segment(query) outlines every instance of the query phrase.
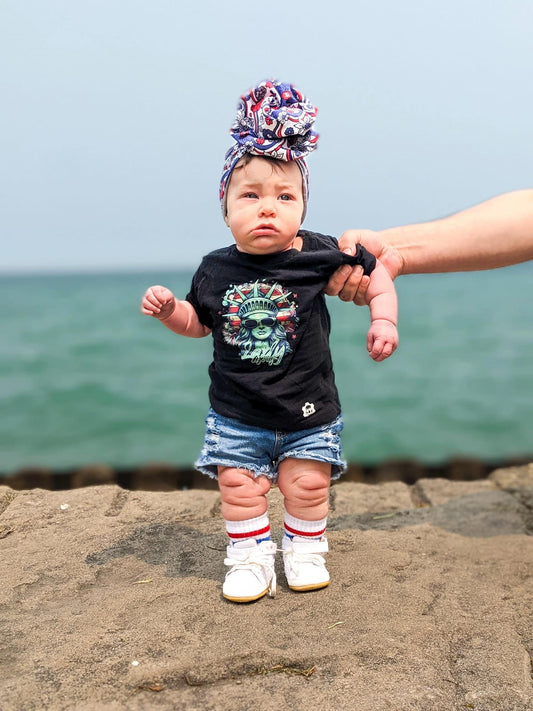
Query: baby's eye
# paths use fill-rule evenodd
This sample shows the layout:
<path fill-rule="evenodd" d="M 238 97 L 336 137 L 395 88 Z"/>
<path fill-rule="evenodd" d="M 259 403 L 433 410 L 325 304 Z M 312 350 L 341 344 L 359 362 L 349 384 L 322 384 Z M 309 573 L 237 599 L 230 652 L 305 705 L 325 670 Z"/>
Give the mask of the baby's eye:
<path fill-rule="evenodd" d="M 293 199 L 292 195 L 286 193 L 279 195 L 279 199 L 284 201 L 288 201 L 293 200 Z"/>
<path fill-rule="evenodd" d="M 257 194 L 253 192 L 247 192 L 243 194 L 243 196 L 244 198 L 257 199 Z"/>

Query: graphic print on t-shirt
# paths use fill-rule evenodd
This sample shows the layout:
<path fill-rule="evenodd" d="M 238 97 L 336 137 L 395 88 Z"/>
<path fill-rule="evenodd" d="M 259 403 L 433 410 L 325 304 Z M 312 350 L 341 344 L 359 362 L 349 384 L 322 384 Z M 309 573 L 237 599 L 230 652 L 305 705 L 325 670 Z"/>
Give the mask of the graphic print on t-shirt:
<path fill-rule="evenodd" d="M 251 360 L 253 364 L 279 365 L 284 356 L 292 351 L 289 341 L 295 338 L 294 333 L 298 320 L 296 315 L 297 305 L 292 292 L 285 291 L 279 283 L 269 284 L 258 281 L 232 286 L 226 291 L 222 301 L 223 310 L 222 315 L 225 320 L 223 336 L 226 343 L 239 348 L 239 355 L 242 360 Z"/>

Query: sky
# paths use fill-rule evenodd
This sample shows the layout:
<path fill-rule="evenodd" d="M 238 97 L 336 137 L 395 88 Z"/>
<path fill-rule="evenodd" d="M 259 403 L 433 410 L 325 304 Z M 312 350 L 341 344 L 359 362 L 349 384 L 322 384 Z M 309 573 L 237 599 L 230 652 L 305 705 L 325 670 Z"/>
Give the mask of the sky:
<path fill-rule="evenodd" d="M 320 109 L 315 128 L 320 133 L 319 148 L 310 156 L 310 202 L 304 227 L 337 236 L 349 228 L 382 228 L 441 217 L 505 191 L 533 186 L 533 93 L 532 0 L 356 0 L 275 4 L 227 3 L 213 0 L 0 0 L 0 155 L 0 273 L 115 271 L 193 268 L 206 252 L 229 243 L 232 238 L 222 219 L 218 199 L 220 173 L 238 98 L 257 82 L 270 77 L 294 83 Z"/>

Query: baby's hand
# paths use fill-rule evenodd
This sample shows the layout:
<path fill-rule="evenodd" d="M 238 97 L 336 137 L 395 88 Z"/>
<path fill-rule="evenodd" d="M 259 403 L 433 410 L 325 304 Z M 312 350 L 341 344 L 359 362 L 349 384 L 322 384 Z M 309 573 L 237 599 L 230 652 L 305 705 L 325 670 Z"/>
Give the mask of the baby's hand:
<path fill-rule="evenodd" d="M 367 336 L 367 349 L 371 358 L 378 362 L 382 361 L 389 357 L 394 352 L 397 347 L 399 339 L 396 326 L 390 321 L 383 319 L 376 319 L 372 323 Z"/>
<path fill-rule="evenodd" d="M 175 308 L 175 298 L 173 294 L 167 287 L 156 285 L 148 288 L 143 297 L 141 305 L 141 312 L 146 315 L 149 315 L 161 320 L 168 318 L 173 312 Z"/>

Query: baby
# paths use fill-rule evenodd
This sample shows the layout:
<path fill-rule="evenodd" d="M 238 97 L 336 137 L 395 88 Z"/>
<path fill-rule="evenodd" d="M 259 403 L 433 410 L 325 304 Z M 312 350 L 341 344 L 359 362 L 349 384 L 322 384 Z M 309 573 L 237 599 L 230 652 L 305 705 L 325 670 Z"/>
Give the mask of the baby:
<path fill-rule="evenodd" d="M 204 257 L 185 300 L 178 300 L 166 286 L 152 286 L 144 293 L 141 311 L 158 319 L 170 330 L 188 337 L 213 336 L 214 358 L 210 366 L 210 409 L 206 419 L 206 436 L 196 468 L 218 480 L 229 543 L 225 563 L 230 568 L 223 583 L 222 596 L 234 602 L 251 602 L 276 591 L 275 561 L 276 545 L 271 539 L 266 494 L 276 481 L 285 503 L 283 558 L 288 587 L 296 591 L 317 590 L 331 582 L 324 556 L 329 547 L 325 536 L 331 479 L 337 479 L 345 468 L 339 439 L 343 425 L 329 347 L 330 320 L 322 291 L 332 273 L 343 264 L 360 264 L 370 279 L 367 296 L 371 320 L 366 349 L 376 362 L 389 357 L 397 347 L 397 301 L 393 284 L 385 268 L 360 246 L 353 257 L 339 251 L 336 239 L 300 229 L 306 210 L 308 194 L 308 171 L 305 158 L 316 146 L 318 136 L 312 129 L 317 109 L 292 85 L 273 80 L 262 82 L 242 97 L 231 132 L 235 142 L 226 155 L 220 190 L 223 215 L 235 242 Z"/>

